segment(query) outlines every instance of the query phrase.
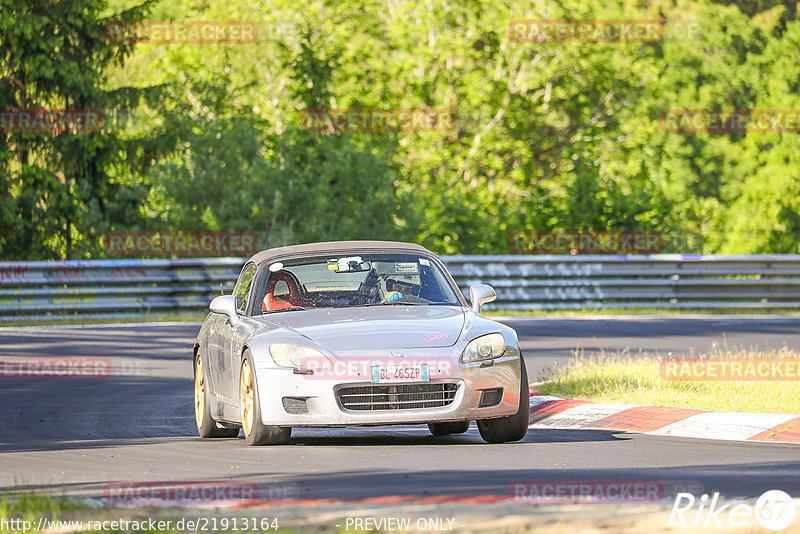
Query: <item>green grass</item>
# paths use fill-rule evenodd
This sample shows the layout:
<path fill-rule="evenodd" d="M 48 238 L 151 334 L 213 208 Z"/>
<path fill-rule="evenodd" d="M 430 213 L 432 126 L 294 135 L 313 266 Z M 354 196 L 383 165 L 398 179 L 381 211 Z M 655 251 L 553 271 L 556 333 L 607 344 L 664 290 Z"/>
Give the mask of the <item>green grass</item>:
<path fill-rule="evenodd" d="M 197 520 L 194 514 L 181 510 L 138 508 L 91 507 L 78 500 L 65 497 L 54 497 L 47 494 L 28 491 L 10 494 L 4 493 L 0 499 L 0 534 L 39 533 L 37 529 L 41 517 L 51 521 L 82 522 L 84 528 L 73 532 L 88 533 L 99 533 L 164 534 L 181 533 L 176 524 L 182 518 Z M 99 522 L 121 520 L 143 524 L 152 518 L 155 522 L 168 521 L 171 528 L 163 530 L 155 530 L 147 528 L 134 529 L 129 523 L 127 530 L 96 530 L 90 522 Z M 278 534 L 286 534 L 309 531 L 319 534 L 338 534 L 348 531 L 343 527 L 321 526 L 308 529 L 286 528 L 253 530 L 250 532 L 274 532 Z M 227 516 L 224 511 L 210 511 L 201 517 L 216 517 L 218 521 Z M 31 528 L 24 530 L 8 528 L 12 525 L 22 527 L 22 521 L 30 522 Z M 244 530 L 218 530 L 215 532 L 227 532 L 240 534 Z M 263 515 L 273 518 L 277 515 L 268 513 Z M 256 511 L 252 517 L 257 518 L 261 513 Z M 73 529 L 78 525 L 72 523 Z"/>
<path fill-rule="evenodd" d="M 633 355 L 626 352 L 611 354 L 603 351 L 595 355 L 585 355 L 582 349 L 577 349 L 571 362 L 565 366 L 557 366 L 543 373 L 540 379 L 545 383 L 536 389 L 540 394 L 600 402 L 680 407 L 721 411 L 800 414 L 800 381 L 671 381 L 662 379 L 659 372 L 659 355 L 644 353 Z M 765 352 L 715 347 L 711 352 L 699 356 L 710 358 L 800 358 L 800 353 L 787 348 Z"/>
<path fill-rule="evenodd" d="M 10 497 L 6 494 L 0 503 L 0 517 L 31 517 L 35 514 L 47 513 L 48 514 L 57 514 L 69 511 L 84 509 L 89 508 L 78 501 L 59 497 L 54 497 L 44 494 L 39 494 L 31 492 L 26 492 Z"/>
<path fill-rule="evenodd" d="M 6 519 L 17 518 L 25 520 L 36 521 L 41 517 L 48 517 L 54 519 L 62 517 L 67 513 L 91 509 L 86 505 L 79 501 L 62 497 L 54 497 L 47 494 L 42 494 L 31 491 L 25 491 L 11 495 L 5 493 L 0 501 L 0 519 Z M 1 528 L 0 532 L 7 532 L 10 530 Z"/>
<path fill-rule="evenodd" d="M 89 319 L 78 316 L 69 319 L 47 320 L 25 320 L 4 322 L 0 323 L 0 327 L 42 326 L 55 325 L 80 325 L 103 324 L 114 324 L 148 322 L 202 322 L 205 318 L 208 312 L 201 312 L 199 313 L 185 313 L 157 314 L 147 315 L 143 317 L 137 317 L 100 319 L 96 318 Z"/>

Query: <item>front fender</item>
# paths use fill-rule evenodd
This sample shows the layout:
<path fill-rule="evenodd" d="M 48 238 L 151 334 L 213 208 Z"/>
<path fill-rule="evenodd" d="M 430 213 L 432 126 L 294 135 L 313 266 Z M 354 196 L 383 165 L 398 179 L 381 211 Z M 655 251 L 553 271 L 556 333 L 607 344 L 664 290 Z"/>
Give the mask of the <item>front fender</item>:
<path fill-rule="evenodd" d="M 465 310 L 465 323 L 460 337 L 458 343 L 462 351 L 469 342 L 483 335 L 497 332 L 504 336 L 508 350 L 514 350 L 519 351 L 519 346 L 517 333 L 513 328 L 493 320 L 484 317 L 475 313 L 471 310 Z"/>

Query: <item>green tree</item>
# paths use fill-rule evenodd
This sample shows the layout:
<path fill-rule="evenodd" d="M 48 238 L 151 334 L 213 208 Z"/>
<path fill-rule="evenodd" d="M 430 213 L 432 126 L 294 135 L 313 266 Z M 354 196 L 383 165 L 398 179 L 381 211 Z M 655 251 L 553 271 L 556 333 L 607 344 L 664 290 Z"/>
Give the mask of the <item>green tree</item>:
<path fill-rule="evenodd" d="M 65 2 L 0 0 L 0 109 L 100 110 L 106 123 L 100 131 L 73 130 L 34 132 L 17 131 L 9 125 L 0 135 L 0 158 L 4 187 L 0 189 L 0 214 L 4 230 L 0 236 L 0 253 L 4 258 L 51 259 L 82 257 L 98 252 L 99 236 L 112 221 L 130 219 L 138 211 L 137 207 L 146 192 L 137 179 L 130 179 L 130 173 L 140 174 L 147 160 L 159 152 L 159 140 L 126 139 L 118 129 L 107 126 L 115 110 L 133 108 L 143 97 L 143 91 L 122 87 L 112 91 L 104 89 L 108 65 L 121 65 L 131 49 L 132 44 L 110 44 L 104 34 L 103 2 L 99 0 Z M 126 20 L 140 19 L 147 13 L 150 1 L 114 16 Z"/>
<path fill-rule="evenodd" d="M 226 75 L 214 75 L 200 81 L 185 77 L 170 87 L 157 111 L 164 121 L 164 129 L 177 135 L 181 149 L 150 168 L 147 181 L 153 183 L 146 209 L 165 229 L 196 230 L 237 230 L 258 232 L 262 247 L 317 240 L 397 237 L 395 221 L 399 206 L 394 196 L 394 183 L 398 176 L 392 160 L 395 144 L 390 138 L 374 139 L 367 135 L 317 132 L 303 128 L 301 110 L 326 107 L 331 66 L 336 60 L 320 58 L 307 33 L 297 56 L 292 49 L 284 49 L 282 58 L 291 77 L 292 96 L 298 107 L 280 134 L 271 132 L 269 121 L 255 114 L 252 106 L 239 106 L 240 91 Z"/>

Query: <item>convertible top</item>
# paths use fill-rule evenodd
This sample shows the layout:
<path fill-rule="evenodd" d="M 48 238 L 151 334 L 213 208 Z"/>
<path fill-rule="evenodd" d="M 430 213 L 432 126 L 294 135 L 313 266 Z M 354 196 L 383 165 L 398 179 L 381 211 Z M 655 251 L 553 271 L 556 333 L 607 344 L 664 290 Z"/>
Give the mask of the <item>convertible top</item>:
<path fill-rule="evenodd" d="M 268 249 L 257 253 L 251 257 L 250 261 L 259 264 L 287 256 L 308 256 L 317 253 L 343 253 L 347 254 L 356 251 L 372 252 L 377 251 L 394 251 L 401 250 L 427 253 L 436 256 L 431 251 L 417 244 L 402 242 L 362 240 L 353 240 L 351 241 L 335 241 L 304 244 L 287 246 Z"/>

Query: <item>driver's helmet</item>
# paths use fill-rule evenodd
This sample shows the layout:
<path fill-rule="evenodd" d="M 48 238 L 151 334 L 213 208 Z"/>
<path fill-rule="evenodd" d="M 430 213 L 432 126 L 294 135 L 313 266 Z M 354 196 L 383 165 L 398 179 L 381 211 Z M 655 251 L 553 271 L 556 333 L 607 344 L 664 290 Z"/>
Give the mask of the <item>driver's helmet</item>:
<path fill-rule="evenodd" d="M 397 291 L 403 295 L 410 295 L 419 296 L 420 292 L 420 285 L 411 280 L 392 278 L 386 278 L 386 288 L 387 292 Z"/>

